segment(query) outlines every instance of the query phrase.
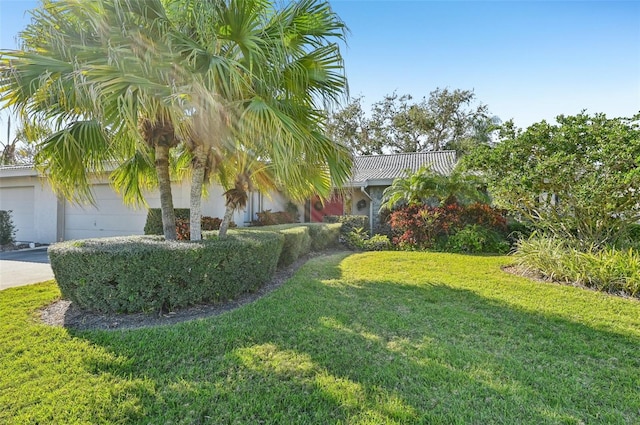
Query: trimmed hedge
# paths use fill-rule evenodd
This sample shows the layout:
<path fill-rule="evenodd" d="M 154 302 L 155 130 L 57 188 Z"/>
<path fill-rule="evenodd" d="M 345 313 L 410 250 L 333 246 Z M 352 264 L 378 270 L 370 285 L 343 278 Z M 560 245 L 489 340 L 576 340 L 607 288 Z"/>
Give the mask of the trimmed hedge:
<path fill-rule="evenodd" d="M 284 244 L 278 265 L 285 266 L 293 263 L 301 256 L 305 255 L 311 251 L 320 251 L 333 246 L 337 246 L 341 227 L 340 223 L 333 224 L 319 223 L 295 223 L 293 224 L 286 224 L 245 228 L 238 231 L 243 232 L 248 232 L 273 231 L 283 234 L 285 238 Z"/>
<path fill-rule="evenodd" d="M 336 247 L 339 243 L 339 238 L 342 226 L 342 223 L 305 223 L 304 226 L 308 228 L 311 239 L 311 251 L 321 251 L 332 247 Z"/>
<path fill-rule="evenodd" d="M 102 312 L 117 312 L 122 313 L 167 311 L 201 303 L 221 301 L 231 299 L 245 292 L 253 291 L 272 278 L 284 243 L 284 236 L 275 232 L 240 232 L 230 231 L 227 239 L 220 239 L 210 233 L 206 234 L 207 239 L 196 242 L 169 242 L 155 236 L 141 236 L 93 239 L 58 243 L 49 247 L 49 258 L 57 282 L 64 298 L 72 301 L 82 308 Z"/>

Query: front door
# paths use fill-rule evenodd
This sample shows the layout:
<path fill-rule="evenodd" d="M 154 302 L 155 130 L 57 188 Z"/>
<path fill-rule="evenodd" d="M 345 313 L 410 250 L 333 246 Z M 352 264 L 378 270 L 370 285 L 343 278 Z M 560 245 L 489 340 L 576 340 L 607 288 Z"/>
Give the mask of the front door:
<path fill-rule="evenodd" d="M 315 196 L 310 199 L 310 214 L 311 222 L 322 222 L 324 216 L 332 215 L 339 216 L 344 214 L 344 203 L 343 199 L 340 195 L 334 194 L 331 199 L 327 200 L 323 205 L 319 197 Z"/>

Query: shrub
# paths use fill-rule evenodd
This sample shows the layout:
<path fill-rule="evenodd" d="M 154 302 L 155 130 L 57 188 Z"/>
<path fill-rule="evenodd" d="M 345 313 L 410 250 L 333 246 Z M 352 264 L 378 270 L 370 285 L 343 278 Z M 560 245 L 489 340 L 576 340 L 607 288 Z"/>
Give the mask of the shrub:
<path fill-rule="evenodd" d="M 391 242 L 387 236 L 377 234 L 370 237 L 366 231 L 362 228 L 356 228 L 348 234 L 344 236 L 344 242 L 350 249 L 370 251 L 377 251 L 390 250 L 392 246 Z"/>
<path fill-rule="evenodd" d="M 507 229 L 506 211 L 497 209 L 487 204 L 475 203 L 460 208 L 460 219 L 463 225 L 478 225 L 506 235 Z"/>
<path fill-rule="evenodd" d="M 504 237 L 499 233 L 486 227 L 476 224 L 472 225 L 468 225 L 448 238 L 444 249 L 449 252 L 466 253 L 506 253 L 510 250 L 510 245 Z"/>
<path fill-rule="evenodd" d="M 426 205 L 412 205 L 403 207 L 393 212 L 390 217 L 390 224 L 396 235 L 393 240 L 394 244 L 403 249 L 427 249 L 434 248 L 438 242 L 447 238 L 450 233 L 454 233 L 462 227 L 460 220 L 460 215 L 461 207 L 457 204 L 451 204 L 443 207 L 434 207 Z"/>
<path fill-rule="evenodd" d="M 364 250 L 365 244 L 365 240 L 369 239 L 368 233 L 362 227 L 358 227 L 343 236 L 343 239 L 346 246 L 351 249 Z"/>
<path fill-rule="evenodd" d="M 637 297 L 640 295 L 640 252 L 632 248 L 622 250 L 609 247 L 600 250 L 592 249 L 585 252 L 575 248 L 565 241 L 556 238 L 536 236 L 519 241 L 515 257 L 519 265 L 535 271 L 550 279 L 570 283 L 577 283 L 603 291 L 626 294 Z"/>
<path fill-rule="evenodd" d="M 252 222 L 252 225 L 257 226 L 266 226 L 284 224 L 294 223 L 296 221 L 295 217 L 290 212 L 284 211 L 273 212 L 270 210 L 264 210 L 264 211 L 256 213 L 258 219 Z"/>
<path fill-rule="evenodd" d="M 529 238 L 533 231 L 532 227 L 529 225 L 519 221 L 513 218 L 507 218 L 507 239 L 511 245 L 514 249 L 519 240 Z"/>
<path fill-rule="evenodd" d="M 288 227 L 277 229 L 277 226 L 272 226 L 268 229 L 271 231 L 276 231 L 284 236 L 284 242 L 278 263 L 278 266 L 286 266 L 291 264 L 296 261 L 299 257 L 309 253 L 311 245 L 311 240 L 308 229 L 304 226 Z"/>
<path fill-rule="evenodd" d="M 149 208 L 145 225 L 144 230 L 144 235 L 163 235 L 163 228 L 161 210 L 160 208 Z M 190 210 L 187 208 L 175 208 L 174 212 L 177 224 L 179 220 L 186 220 L 187 224 L 189 222 L 190 214 Z"/>
<path fill-rule="evenodd" d="M 384 251 L 392 249 L 392 245 L 390 239 L 385 235 L 376 234 L 370 238 L 364 241 L 364 250 L 369 251 Z"/>
<path fill-rule="evenodd" d="M 640 251 L 640 224 L 631 224 L 626 230 L 625 234 L 621 236 L 620 240 L 617 242 L 616 246 L 624 249 L 627 248 L 633 248 Z"/>
<path fill-rule="evenodd" d="M 466 206 L 455 203 L 437 207 L 426 205 L 412 205 L 401 207 L 390 214 L 390 223 L 394 233 L 393 243 L 403 249 L 432 249 L 440 247 L 447 247 L 447 239 L 468 226 L 480 226 L 502 235 L 506 235 L 507 227 L 503 212 L 484 204 L 473 204 Z"/>
<path fill-rule="evenodd" d="M 216 217 L 202 216 L 201 221 L 201 231 L 208 231 L 219 230 L 222 220 L 222 219 Z M 236 227 L 236 224 L 234 222 L 230 222 L 230 227 Z"/>
<path fill-rule="evenodd" d="M 12 211 L 0 210 L 0 245 L 7 245 L 15 243 L 15 233 L 16 231 L 15 226 L 12 220 Z"/>
<path fill-rule="evenodd" d="M 161 237 L 147 236 L 94 239 L 58 243 L 49 247 L 49 255 L 52 269 L 63 296 L 85 309 L 103 312 L 155 312 L 175 309 L 206 302 L 213 302 L 231 299 L 242 293 L 255 290 L 273 276 L 284 240 L 283 236 L 273 232 L 245 233 L 233 231 L 224 240 L 209 232 L 205 240 L 187 243 L 163 241 Z"/>
<path fill-rule="evenodd" d="M 323 223 L 342 223 L 341 232 L 342 235 L 347 235 L 352 231 L 357 228 L 362 228 L 368 232 L 370 231 L 369 227 L 369 217 L 365 215 L 344 215 L 340 216 L 323 216 Z"/>
<path fill-rule="evenodd" d="M 310 223 L 296 223 L 294 224 L 287 224 L 257 227 L 243 228 L 237 231 L 242 232 L 261 232 L 265 231 L 281 233 L 285 239 L 278 265 L 285 266 L 292 263 L 300 257 L 312 251 L 320 251 L 338 244 L 340 224 Z"/>

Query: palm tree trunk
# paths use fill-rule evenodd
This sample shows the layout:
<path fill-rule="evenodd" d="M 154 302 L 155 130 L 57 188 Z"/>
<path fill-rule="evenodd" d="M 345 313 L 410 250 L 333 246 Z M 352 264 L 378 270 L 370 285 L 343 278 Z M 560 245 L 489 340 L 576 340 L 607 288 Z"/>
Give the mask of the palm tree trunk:
<path fill-rule="evenodd" d="M 227 202 L 225 213 L 222 221 L 220 225 L 218 236 L 222 239 L 226 237 L 227 233 L 235 208 L 231 202 Z"/>
<path fill-rule="evenodd" d="M 207 157 L 203 146 L 198 146 L 194 152 L 194 160 L 191 185 L 190 198 L 190 239 L 193 241 L 197 241 L 202 239 L 201 223 L 202 211 L 201 205 L 202 195 L 202 189 L 204 181 L 206 161 Z"/>
<path fill-rule="evenodd" d="M 172 199 L 171 184 L 169 173 L 169 147 L 160 145 L 155 146 L 155 163 L 160 195 L 161 212 L 162 218 L 164 236 L 166 240 L 177 240 L 174 208 Z"/>

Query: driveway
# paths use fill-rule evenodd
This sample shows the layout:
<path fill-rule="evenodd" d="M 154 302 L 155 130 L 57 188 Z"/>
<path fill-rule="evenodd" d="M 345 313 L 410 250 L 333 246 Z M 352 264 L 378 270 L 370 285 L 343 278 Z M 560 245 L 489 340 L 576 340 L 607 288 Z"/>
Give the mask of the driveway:
<path fill-rule="evenodd" d="M 47 247 L 39 247 L 39 248 L 16 251 L 0 252 L 0 290 L 12 287 L 27 285 L 53 279 L 54 275 L 49 264 L 49 260 L 47 254 Z"/>

